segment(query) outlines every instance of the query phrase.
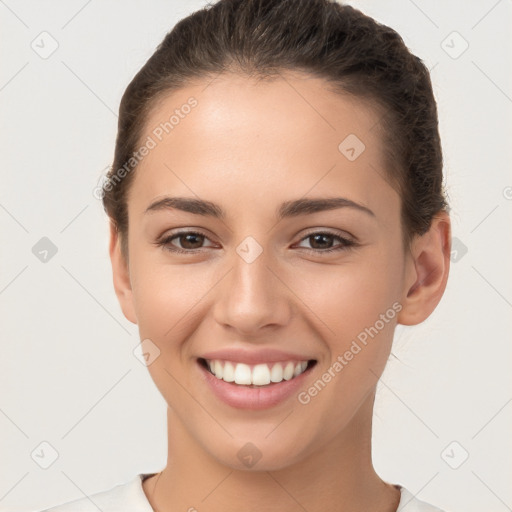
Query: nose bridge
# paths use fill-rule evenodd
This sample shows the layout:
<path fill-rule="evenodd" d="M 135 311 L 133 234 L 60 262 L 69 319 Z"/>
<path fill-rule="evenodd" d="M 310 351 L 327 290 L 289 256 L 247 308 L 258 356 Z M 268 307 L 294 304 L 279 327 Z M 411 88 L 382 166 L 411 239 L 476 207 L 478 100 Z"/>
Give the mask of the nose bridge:
<path fill-rule="evenodd" d="M 226 326 L 229 325 L 248 334 L 270 324 L 282 324 L 288 321 L 289 315 L 289 305 L 285 287 L 279 284 L 279 280 L 274 275 L 275 271 L 271 256 L 254 240 L 249 237 L 237 247 L 230 264 L 232 268 L 224 280 L 216 298 L 215 315 L 217 322 Z"/>

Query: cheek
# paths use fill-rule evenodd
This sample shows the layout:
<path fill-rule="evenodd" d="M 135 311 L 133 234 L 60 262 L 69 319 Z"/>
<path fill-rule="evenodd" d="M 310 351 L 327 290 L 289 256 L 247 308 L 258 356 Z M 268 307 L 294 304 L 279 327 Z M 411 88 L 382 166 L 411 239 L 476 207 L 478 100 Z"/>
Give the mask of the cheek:
<path fill-rule="evenodd" d="M 317 321 L 316 326 L 323 325 L 322 334 L 329 356 L 318 368 L 317 380 L 310 383 L 310 387 L 300 391 L 299 402 L 310 417 L 330 427 L 322 435 L 334 435 L 349 422 L 354 413 L 366 399 L 375 386 L 387 362 L 391 348 L 396 318 L 402 306 L 396 301 L 399 297 L 396 273 L 400 270 L 400 259 L 380 250 L 378 259 L 355 263 L 350 266 L 326 269 L 326 275 L 314 281 L 319 285 L 309 291 L 307 303 L 319 316 L 322 322 Z"/>
<path fill-rule="evenodd" d="M 185 329 L 190 330 L 193 322 L 201 308 L 201 299 L 207 295 L 213 284 L 205 267 L 201 268 L 196 265 L 174 265 L 158 263 L 147 257 L 133 260 L 132 265 L 132 286 L 134 302 L 141 336 L 152 339 L 165 341 L 166 346 L 171 346 L 170 340 L 178 336 Z"/>
<path fill-rule="evenodd" d="M 392 306 L 400 296 L 400 259 L 391 255 L 386 256 L 385 251 L 380 251 L 379 257 L 360 259 L 356 257 L 345 264 L 320 267 L 310 274 L 303 273 L 293 288 L 315 315 L 317 325 L 319 320 L 324 324 L 327 339 L 338 340 L 342 346 L 365 329 L 373 325 L 388 312 L 386 327 L 381 329 L 387 335 L 390 329 L 388 324 L 393 324 L 396 313 Z"/>

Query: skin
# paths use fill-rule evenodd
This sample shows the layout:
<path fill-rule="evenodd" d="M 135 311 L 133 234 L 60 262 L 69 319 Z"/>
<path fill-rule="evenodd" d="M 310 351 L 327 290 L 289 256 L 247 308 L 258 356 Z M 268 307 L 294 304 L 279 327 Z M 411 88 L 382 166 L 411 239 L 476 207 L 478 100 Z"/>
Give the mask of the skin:
<path fill-rule="evenodd" d="M 168 466 L 142 484 L 154 511 L 189 510 L 192 506 L 201 512 L 339 510 L 395 512 L 400 498 L 399 490 L 376 475 L 371 458 L 371 425 L 376 386 L 390 353 L 395 324 L 415 325 L 429 317 L 443 295 L 449 271 L 450 219 L 444 211 L 435 217 L 427 234 L 413 239 L 410 249 L 403 248 L 399 194 L 384 177 L 382 145 L 375 127 L 380 116 L 361 101 L 331 93 L 321 79 L 289 71 L 273 82 L 258 82 L 236 74 L 223 74 L 210 83 L 205 80 L 169 94 L 149 118 L 143 140 L 193 95 L 199 103 L 138 165 L 128 195 L 128 261 L 123 257 L 119 235 L 112 223 L 110 245 L 115 290 L 126 318 L 138 325 L 141 340 L 149 339 L 160 349 L 160 355 L 147 369 L 168 405 Z M 350 345 L 360 332 L 373 324 L 397 302 L 402 310 L 305 406 L 295 396 L 269 409 L 255 411 L 232 408 L 214 397 L 201 377 L 196 359 L 207 351 L 230 347 L 271 347 L 306 355 L 318 361 L 302 390 L 312 385 Z M 275 214 L 282 202 L 305 198 L 345 197 L 372 210 L 373 216 L 350 206 L 277 220 Z M 150 204 L 164 196 L 185 196 L 216 202 L 227 214 L 223 220 L 173 209 L 145 212 Z M 189 250 L 189 254 L 177 254 L 155 244 L 164 235 L 172 235 L 177 229 L 201 231 L 206 238 L 176 238 L 167 245 Z M 357 159 L 350 162 L 337 148 L 348 134 L 356 134 L 366 147 Z M 249 264 L 235 250 L 247 236 L 253 237 L 264 251 Z M 252 469 L 244 466 L 236 454 L 248 441 L 254 444 L 263 456 Z M 342 245 L 337 234 L 358 242 L 355 246 L 322 255 L 326 248 Z M 327 231 L 331 236 L 316 242 L 310 235 Z"/>

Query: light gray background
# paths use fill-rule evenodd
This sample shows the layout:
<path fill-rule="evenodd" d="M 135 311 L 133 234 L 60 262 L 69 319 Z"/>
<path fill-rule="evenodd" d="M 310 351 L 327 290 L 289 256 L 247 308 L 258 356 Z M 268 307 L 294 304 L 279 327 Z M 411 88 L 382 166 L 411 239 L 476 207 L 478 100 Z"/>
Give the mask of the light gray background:
<path fill-rule="evenodd" d="M 0 511 L 20 512 L 43 508 L 113 487 L 138 473 L 162 470 L 166 459 L 165 404 L 145 368 L 131 352 L 139 342 L 137 328 L 123 317 L 113 290 L 107 247 L 107 219 L 92 192 L 113 155 L 119 101 L 126 86 L 174 23 L 206 2 L 198 0 L 118 1 L 107 0 L 29 1 L 0 0 L 0 99 L 1 103 L 0 274 L 1 341 L 0 372 Z M 453 1 L 402 0 L 382 1 L 351 0 L 351 4 L 397 30 L 409 46 L 431 69 L 439 110 L 454 237 L 458 240 L 447 291 L 434 315 L 420 326 L 398 329 L 392 356 L 380 383 L 374 418 L 374 458 L 377 471 L 387 481 L 404 485 L 420 498 L 455 512 L 512 511 L 511 430 L 512 417 L 511 364 L 512 283 L 510 262 L 512 206 L 511 141 L 512 84 L 510 50 L 511 0 Z M 42 237 L 48 237 L 59 250 L 44 264 L 31 251 Z M 59 457 L 47 470 L 37 465 L 52 453 L 42 442 L 51 443 Z M 36 52 L 51 49 L 51 37 L 57 41 L 58 49 L 45 60 Z M 467 451 L 469 458 L 457 469 L 449 467 L 458 465 Z M 470 47 L 456 59 L 466 40 Z"/>

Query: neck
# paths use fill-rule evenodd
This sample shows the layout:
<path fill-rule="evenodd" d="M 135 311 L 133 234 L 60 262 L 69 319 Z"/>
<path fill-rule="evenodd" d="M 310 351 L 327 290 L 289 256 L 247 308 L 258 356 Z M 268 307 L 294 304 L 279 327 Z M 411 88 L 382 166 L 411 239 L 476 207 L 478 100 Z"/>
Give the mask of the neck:
<path fill-rule="evenodd" d="M 345 429 L 301 461 L 285 468 L 274 471 L 237 470 L 220 463 L 199 445 L 172 410 L 168 408 L 168 463 L 164 470 L 144 482 L 143 487 L 154 512 L 167 512 L 172 510 L 220 512 L 233 512 L 241 510 L 278 512 L 318 512 L 327 510 L 338 511 L 348 510 L 355 511 L 396 512 L 400 498 L 399 490 L 381 479 L 374 470 L 371 458 L 371 427 L 374 393 L 366 399 Z"/>

